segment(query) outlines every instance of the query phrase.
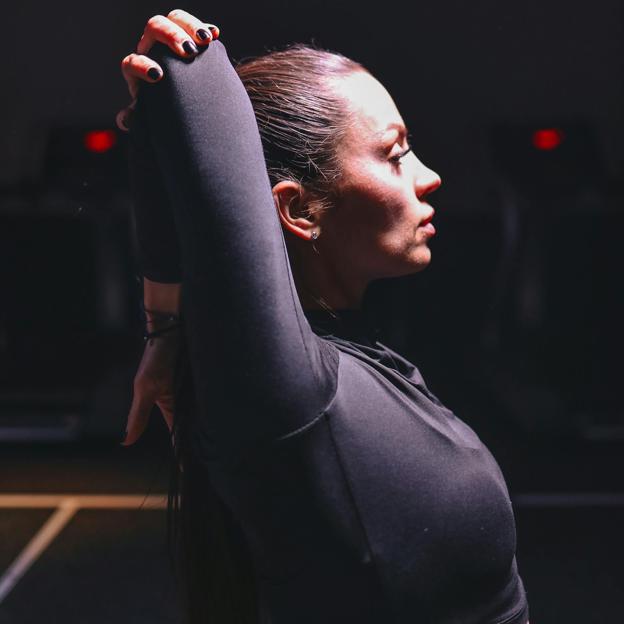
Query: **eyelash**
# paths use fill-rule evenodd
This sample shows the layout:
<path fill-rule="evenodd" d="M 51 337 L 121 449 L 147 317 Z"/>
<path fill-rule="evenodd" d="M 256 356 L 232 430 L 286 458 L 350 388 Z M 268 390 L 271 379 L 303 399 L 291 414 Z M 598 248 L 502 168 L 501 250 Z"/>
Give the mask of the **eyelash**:
<path fill-rule="evenodd" d="M 411 145 L 408 144 L 408 148 L 399 154 L 390 158 L 390 162 L 391 161 L 396 164 L 400 164 L 401 161 L 412 149 Z"/>

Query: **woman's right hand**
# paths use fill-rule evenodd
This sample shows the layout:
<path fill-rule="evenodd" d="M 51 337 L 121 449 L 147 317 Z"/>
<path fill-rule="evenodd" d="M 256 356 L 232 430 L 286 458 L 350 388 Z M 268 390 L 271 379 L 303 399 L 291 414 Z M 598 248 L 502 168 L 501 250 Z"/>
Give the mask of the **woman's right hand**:
<path fill-rule="evenodd" d="M 147 340 L 143 354 L 134 379 L 132 404 L 127 419 L 126 434 L 121 446 L 129 446 L 133 444 L 140 438 L 147 426 L 154 404 L 159 408 L 171 435 L 173 435 L 173 423 L 175 407 L 174 402 L 174 381 L 175 367 L 180 349 L 181 331 L 177 328 L 156 337 Z"/>
<path fill-rule="evenodd" d="M 146 326 L 146 330 L 152 337 L 148 336 L 142 358 L 134 379 L 132 404 L 128 415 L 125 440 L 121 445 L 128 446 L 135 443 L 142 434 L 146 427 L 154 405 L 160 409 L 170 432 L 173 436 L 174 400 L 174 379 L 176 365 L 180 351 L 181 338 L 180 329 L 180 311 L 182 283 L 159 283 L 143 277 L 143 292 Z"/>
<path fill-rule="evenodd" d="M 131 101 L 129 105 L 117 113 L 116 124 L 123 131 L 128 132 L 141 81 L 152 83 L 158 82 L 163 76 L 163 71 L 159 64 L 146 55 L 156 42 L 163 43 L 178 55 L 186 58 L 194 56 L 199 50 L 198 46 L 206 46 L 213 40 L 219 37 L 219 28 L 213 24 L 205 23 L 187 12 L 176 8 L 166 16 L 156 15 L 149 19 L 136 49 L 136 53 L 131 53 L 122 60 L 121 65 L 122 74 L 127 83 Z"/>

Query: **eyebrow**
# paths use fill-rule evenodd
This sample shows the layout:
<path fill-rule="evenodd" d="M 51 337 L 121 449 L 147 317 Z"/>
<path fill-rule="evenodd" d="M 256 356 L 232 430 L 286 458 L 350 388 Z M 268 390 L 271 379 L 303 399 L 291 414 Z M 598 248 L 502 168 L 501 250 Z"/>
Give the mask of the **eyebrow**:
<path fill-rule="evenodd" d="M 380 132 L 380 137 L 386 134 L 390 130 L 394 129 L 398 131 L 400 135 L 408 135 L 408 130 L 404 124 L 396 122 L 390 122 L 387 127 Z"/>

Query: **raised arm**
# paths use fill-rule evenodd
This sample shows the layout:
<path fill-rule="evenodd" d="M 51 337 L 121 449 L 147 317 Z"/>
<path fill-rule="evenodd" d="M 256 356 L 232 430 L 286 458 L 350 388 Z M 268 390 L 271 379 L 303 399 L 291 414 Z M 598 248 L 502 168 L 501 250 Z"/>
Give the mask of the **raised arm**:
<path fill-rule="evenodd" d="M 148 134 L 174 217 L 181 255 L 184 307 L 190 340 L 189 348 L 201 412 L 212 435 L 228 448 L 287 435 L 314 420 L 330 402 L 336 388 L 336 354 L 313 334 L 302 311 L 290 270 L 284 240 L 275 208 L 254 113 L 245 90 L 229 60 L 224 46 L 217 40 L 192 60 L 178 59 L 161 45 L 154 56 L 165 72 L 165 79 L 140 93 L 130 135 L 136 151 L 151 148 L 135 142 Z"/>

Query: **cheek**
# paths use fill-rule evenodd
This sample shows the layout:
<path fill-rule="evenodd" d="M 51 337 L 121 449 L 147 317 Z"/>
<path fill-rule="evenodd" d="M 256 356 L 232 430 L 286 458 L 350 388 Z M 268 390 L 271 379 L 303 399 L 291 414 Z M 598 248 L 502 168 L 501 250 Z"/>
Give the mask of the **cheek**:
<path fill-rule="evenodd" d="M 390 184 L 385 184 L 376 188 L 368 197 L 370 201 L 368 205 L 370 209 L 365 213 L 370 237 L 375 240 L 375 245 L 385 253 L 393 255 L 402 254 L 414 243 L 417 224 L 415 207 L 403 189 Z"/>
<path fill-rule="evenodd" d="M 376 250 L 386 248 L 390 243 L 389 239 L 396 235 L 396 212 L 388 197 L 376 193 L 361 190 L 350 195 L 347 209 L 343 210 L 340 229 L 348 234 L 344 239 L 347 245 L 354 247 L 358 250 L 366 250 L 367 255 L 373 254 Z"/>
<path fill-rule="evenodd" d="M 403 196 L 394 196 L 388 191 L 384 194 L 370 192 L 354 194 L 350 203 L 349 218 L 339 225 L 343 233 L 339 246 L 341 255 L 347 256 L 351 264 L 358 267 L 365 272 L 376 277 L 390 277 L 403 274 L 405 265 L 419 264 L 427 259 L 421 258 L 414 247 L 416 242 L 416 225 L 410 215 L 411 211 Z"/>
<path fill-rule="evenodd" d="M 384 165 L 379 172 L 379 167 L 361 168 L 357 177 L 353 176 L 354 182 L 344 194 L 344 204 L 349 207 L 344 211 L 346 216 L 358 230 L 376 238 L 398 234 L 413 219 L 409 198 L 398 177 L 392 176 Z"/>
<path fill-rule="evenodd" d="M 416 200 L 412 187 L 408 188 L 407 178 L 393 173 L 387 164 L 369 166 L 360 162 L 360 167 L 354 167 L 347 177 L 350 186 L 342 188 L 333 228 L 337 236 L 333 242 L 337 247 L 338 255 L 349 257 L 349 262 L 369 272 L 380 272 L 380 276 L 389 276 L 401 274 L 407 265 L 414 265 L 426 262 L 426 258 L 421 258 L 417 238 L 418 217 Z"/>

